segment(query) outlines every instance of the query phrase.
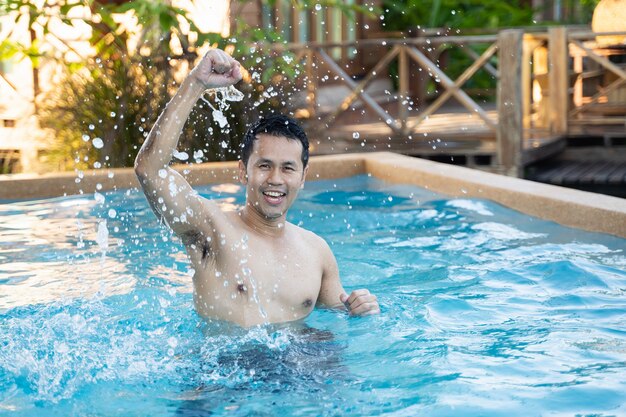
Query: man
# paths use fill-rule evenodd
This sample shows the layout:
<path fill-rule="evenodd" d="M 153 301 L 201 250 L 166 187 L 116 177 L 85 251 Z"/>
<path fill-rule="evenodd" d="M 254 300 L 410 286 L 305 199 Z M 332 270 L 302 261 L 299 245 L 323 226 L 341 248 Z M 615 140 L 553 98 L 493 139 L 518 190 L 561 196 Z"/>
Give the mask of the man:
<path fill-rule="evenodd" d="M 364 289 L 354 291 L 348 296 L 341 285 L 336 261 L 329 247 L 323 239 L 286 221 L 286 214 L 304 183 L 308 165 L 308 141 L 304 133 L 294 121 L 284 117 L 268 118 L 257 123 L 246 136 L 239 168 L 239 179 L 246 188 L 246 205 L 240 212 L 223 212 L 215 202 L 200 197 L 183 178 L 168 166 L 184 124 L 195 103 L 207 89 L 233 85 L 241 79 L 240 64 L 221 50 L 210 50 L 191 72 L 158 119 L 136 158 L 135 169 L 148 200 L 158 217 L 167 223 L 184 243 L 194 269 L 194 301 L 197 312 L 203 317 L 225 320 L 247 327 L 260 324 L 294 321 L 306 317 L 316 305 L 347 309 L 351 315 L 368 315 L 380 312 L 376 297 Z"/>

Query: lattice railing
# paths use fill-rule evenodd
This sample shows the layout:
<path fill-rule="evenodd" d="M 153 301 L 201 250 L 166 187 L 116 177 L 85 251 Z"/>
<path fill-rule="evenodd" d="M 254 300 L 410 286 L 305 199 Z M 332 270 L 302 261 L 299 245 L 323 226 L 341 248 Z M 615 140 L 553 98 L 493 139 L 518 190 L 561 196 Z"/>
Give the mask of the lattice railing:
<path fill-rule="evenodd" d="M 598 35 L 626 35 L 626 33 L 597 34 L 587 31 L 574 31 L 565 27 L 554 27 L 543 31 L 535 30 L 530 34 L 521 29 L 501 31 L 494 35 L 464 36 L 439 36 L 404 39 L 372 39 L 330 44 L 315 43 L 282 45 L 281 48 L 293 51 L 304 67 L 303 75 L 306 79 L 308 115 L 319 117 L 320 126 L 330 126 L 340 116 L 351 109 L 356 100 L 360 101 L 386 124 L 390 134 L 399 137 L 415 136 L 417 129 L 449 100 L 454 99 L 470 114 L 477 116 L 496 142 L 497 163 L 506 174 L 519 175 L 521 167 L 530 161 L 522 155 L 525 138 L 531 148 L 539 143 L 534 138 L 541 137 L 550 139 L 567 135 L 569 127 L 574 124 L 626 123 L 626 106 L 622 107 L 625 115 L 605 117 L 584 117 L 586 111 L 598 104 L 610 102 L 609 95 L 626 87 L 626 66 L 611 61 L 609 55 L 626 54 L 626 48 L 600 48 L 593 43 Z M 379 60 L 358 80 L 353 79 L 345 68 L 327 52 L 331 48 L 350 48 L 362 53 L 372 48 L 378 48 Z M 315 71 L 323 67 L 340 83 L 350 91 L 332 110 L 324 114 L 317 114 L 317 88 L 320 83 Z M 398 67 L 396 85 L 397 107 L 391 113 L 365 90 L 373 81 L 387 71 L 392 64 Z M 494 100 L 498 111 L 496 117 L 474 98 L 465 84 L 481 70 L 489 73 L 496 83 L 497 96 Z M 422 102 L 418 113 L 411 110 L 414 106 L 408 98 L 410 80 L 417 68 L 428 74 L 438 87 L 438 94 L 426 104 Z M 433 50 L 456 48 L 474 60 L 459 76 L 451 77 L 445 65 L 440 65 Z M 589 88 L 587 78 L 600 77 L 610 73 L 614 80 L 598 85 L 598 90 L 591 96 L 584 95 Z M 594 70 L 588 70 L 588 61 L 595 64 Z M 621 103 L 610 110 L 619 113 Z"/>
<path fill-rule="evenodd" d="M 344 112 L 349 110 L 356 100 L 359 100 L 385 122 L 392 134 L 404 136 L 415 133 L 417 127 L 440 108 L 449 99 L 454 98 L 471 113 L 479 116 L 487 128 L 495 133 L 497 121 L 463 89 L 465 83 L 470 79 L 482 68 L 494 77 L 498 75 L 494 58 L 497 51 L 497 35 L 468 37 L 454 36 L 434 38 L 364 40 L 352 42 L 319 44 L 317 43 L 288 45 L 285 49 L 292 50 L 305 68 L 304 75 L 307 80 L 308 104 L 308 112 L 310 116 L 317 114 L 316 91 L 319 81 L 315 71 L 322 66 L 335 76 L 340 84 L 348 87 L 350 92 L 333 110 L 321 117 L 321 122 L 329 126 Z M 429 74 L 439 87 L 440 92 L 433 102 L 423 109 L 418 116 L 409 120 L 411 105 L 407 99 L 409 92 L 409 79 L 411 75 L 411 62 L 415 63 Z M 338 47 L 362 51 L 372 47 L 384 48 L 379 61 L 357 81 L 353 79 L 337 60 L 326 51 Z M 373 80 L 385 73 L 393 62 L 397 64 L 398 110 L 392 115 L 382 107 L 366 90 Z M 455 79 L 451 78 L 430 55 L 427 50 L 443 46 L 450 48 L 454 46 L 476 60 Z M 479 44 L 484 51 L 478 52 L 472 48 Z"/>
<path fill-rule="evenodd" d="M 506 172 L 516 176 L 521 163 L 523 105 L 522 100 L 522 30 L 506 30 L 494 35 L 460 36 L 446 36 L 404 39 L 375 39 L 329 44 L 293 44 L 280 47 L 294 52 L 305 68 L 303 74 L 307 81 L 307 104 L 309 117 L 318 117 L 322 126 L 330 126 L 343 113 L 350 109 L 354 102 L 358 99 L 387 125 L 390 134 L 399 137 L 414 137 L 423 123 L 443 106 L 449 99 L 455 99 L 472 117 L 476 116 L 482 123 L 486 134 L 481 135 L 483 139 L 490 136 L 496 143 L 497 164 Z M 379 61 L 358 81 L 352 78 L 339 62 L 332 58 L 326 50 L 337 47 L 354 49 L 362 53 L 370 48 L 379 48 Z M 332 111 L 322 115 L 317 114 L 316 92 L 320 77 L 315 71 L 323 66 L 342 85 L 348 87 L 350 92 Z M 387 111 L 365 90 L 372 81 L 387 71 L 394 61 L 397 66 L 397 107 L 394 112 Z M 497 116 L 476 101 L 465 87 L 467 83 L 480 70 L 484 70 L 492 79 L 496 92 Z M 424 74 L 415 74 L 416 70 L 426 73 L 437 87 L 438 93 L 431 102 L 420 102 L 420 112 L 412 111 L 415 106 L 409 98 L 409 87 L 410 79 Z M 439 65 L 440 50 L 453 48 L 463 52 L 474 61 L 455 77 L 449 75 L 445 65 Z"/>
<path fill-rule="evenodd" d="M 531 110 L 531 119 L 526 125 L 530 127 L 543 128 L 556 135 L 567 135 L 573 126 L 612 125 L 625 126 L 626 119 L 626 48 L 623 44 L 607 45 L 596 40 L 608 37 L 626 36 L 626 32 L 596 33 L 586 30 L 575 30 L 565 27 L 550 28 L 546 33 L 527 34 L 525 38 L 525 47 L 533 68 L 530 77 L 525 78 L 525 82 L 532 83 Z"/>

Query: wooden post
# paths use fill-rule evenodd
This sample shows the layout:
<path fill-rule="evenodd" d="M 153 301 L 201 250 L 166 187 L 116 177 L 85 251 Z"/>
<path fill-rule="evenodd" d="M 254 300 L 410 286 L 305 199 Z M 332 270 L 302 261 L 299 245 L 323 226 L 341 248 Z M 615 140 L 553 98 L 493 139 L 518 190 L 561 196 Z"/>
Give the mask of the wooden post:
<path fill-rule="evenodd" d="M 316 112 L 317 103 L 316 90 L 316 81 L 315 79 L 317 72 L 313 67 L 314 63 L 313 56 L 315 52 L 309 48 L 306 53 L 306 68 L 307 90 L 307 98 L 306 98 L 308 113 L 309 113 L 308 117 L 311 118 L 315 116 Z"/>
<path fill-rule="evenodd" d="M 583 68 L 583 56 L 579 53 L 573 57 L 573 68 L 576 75 L 576 79 L 574 83 L 573 94 L 573 102 L 574 106 L 579 107 L 583 105 Z"/>
<path fill-rule="evenodd" d="M 548 52 L 545 44 L 543 44 L 536 48 L 533 53 L 533 71 L 534 75 L 533 86 L 533 102 L 536 107 L 536 114 L 537 114 L 535 127 L 544 128 L 549 128 L 549 94 L 547 76 L 548 78 Z"/>
<path fill-rule="evenodd" d="M 413 102 L 414 100 L 414 107 L 419 106 L 420 110 L 427 107 L 426 98 L 426 89 L 429 79 L 427 72 L 419 66 L 419 64 L 411 60 L 408 62 L 409 82 L 409 94 Z M 423 33 L 421 29 L 415 28 L 410 28 L 408 31 L 409 38 L 418 38 L 423 37 Z M 422 52 L 426 52 L 422 46 L 419 47 Z"/>
<path fill-rule="evenodd" d="M 564 27 L 556 27 L 548 29 L 549 67 L 549 85 L 550 129 L 551 133 L 555 135 L 566 135 L 568 129 L 567 122 L 569 97 L 568 90 L 569 86 L 568 77 L 568 61 L 569 55 L 567 37 L 567 29 Z"/>
<path fill-rule="evenodd" d="M 531 59 L 533 50 L 536 46 L 536 42 L 529 35 L 523 36 L 522 77 L 522 86 L 523 98 L 522 102 L 523 106 L 523 128 L 528 130 L 531 126 L 531 103 L 532 105 L 531 94 L 532 90 L 531 85 Z"/>
<path fill-rule="evenodd" d="M 519 30 L 503 30 L 498 34 L 499 76 L 497 95 L 498 124 L 497 131 L 497 159 L 500 171 L 505 175 L 520 177 L 523 171 L 521 162 L 523 134 L 522 79 L 522 46 L 523 32 Z"/>
<path fill-rule="evenodd" d="M 408 108 L 410 99 L 409 94 L 409 67 L 408 69 L 409 62 L 407 58 L 406 46 L 402 45 L 401 48 L 398 61 L 399 65 L 399 86 L 398 109 L 399 119 L 402 131 L 406 131 L 408 116 Z"/>

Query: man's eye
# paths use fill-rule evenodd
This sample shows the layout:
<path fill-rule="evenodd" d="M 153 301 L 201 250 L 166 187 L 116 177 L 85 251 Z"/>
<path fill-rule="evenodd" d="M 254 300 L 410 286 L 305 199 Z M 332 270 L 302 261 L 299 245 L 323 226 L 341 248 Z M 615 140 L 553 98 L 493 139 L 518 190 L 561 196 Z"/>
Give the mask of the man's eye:
<path fill-rule="evenodd" d="M 259 167 L 262 168 L 269 168 L 269 165 L 267 164 L 260 164 Z"/>

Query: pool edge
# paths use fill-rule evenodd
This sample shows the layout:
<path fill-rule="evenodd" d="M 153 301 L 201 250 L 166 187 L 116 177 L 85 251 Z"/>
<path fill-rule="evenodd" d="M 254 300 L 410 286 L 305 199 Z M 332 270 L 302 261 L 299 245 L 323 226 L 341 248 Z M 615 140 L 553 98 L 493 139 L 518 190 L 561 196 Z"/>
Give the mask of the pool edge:
<path fill-rule="evenodd" d="M 614 197 L 582 191 L 484 172 L 468 168 L 435 162 L 387 152 L 317 156 L 311 158 L 308 180 L 339 178 L 368 173 L 384 181 L 416 185 L 440 193 L 456 197 L 485 198 L 530 215 L 580 229 L 614 235 L 626 238 L 626 200 Z M 72 172 L 38 175 L 0 175 L 0 200 L 38 199 L 118 189 L 137 188 L 139 184 L 132 168 L 91 170 L 80 173 Z M 237 182 L 237 162 L 214 162 L 202 164 L 174 166 L 195 186 L 212 183 Z"/>
<path fill-rule="evenodd" d="M 595 232 L 601 232 L 626 238 L 626 200 L 620 198 L 504 176 L 468 168 L 419 159 L 388 153 L 382 153 L 364 157 L 367 172 L 380 179 L 396 183 L 408 183 L 426 188 L 432 191 L 456 197 L 485 198 L 532 216 L 557 222 L 562 225 Z"/>

